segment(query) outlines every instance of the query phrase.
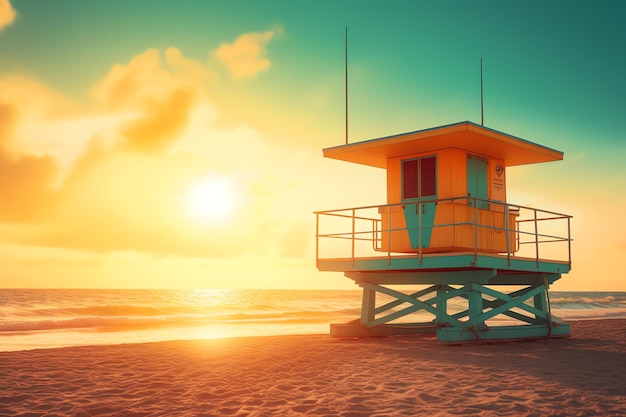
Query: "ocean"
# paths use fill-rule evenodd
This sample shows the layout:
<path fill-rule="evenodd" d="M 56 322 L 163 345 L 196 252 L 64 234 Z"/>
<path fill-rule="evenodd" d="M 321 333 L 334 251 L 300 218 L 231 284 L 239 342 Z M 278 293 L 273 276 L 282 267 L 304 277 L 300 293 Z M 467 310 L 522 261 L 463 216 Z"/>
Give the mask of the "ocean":
<path fill-rule="evenodd" d="M 328 334 L 330 323 L 342 323 L 358 318 L 360 313 L 361 292 L 356 290 L 133 290 L 0 289 L 0 351 L 9 351 L 87 345 L 154 342 L 170 340 L 299 334 Z M 567 320 L 614 318 L 626 318 L 626 292 L 555 292 L 550 292 L 552 314 Z M 426 314 L 420 318 L 418 313 L 413 321 L 428 321 L 433 317 Z"/>

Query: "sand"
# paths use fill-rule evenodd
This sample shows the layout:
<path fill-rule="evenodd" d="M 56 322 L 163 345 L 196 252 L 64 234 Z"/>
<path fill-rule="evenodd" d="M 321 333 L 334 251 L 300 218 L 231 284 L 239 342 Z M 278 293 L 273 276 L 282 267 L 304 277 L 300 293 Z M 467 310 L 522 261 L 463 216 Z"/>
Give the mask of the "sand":
<path fill-rule="evenodd" d="M 0 353 L 0 416 L 286 416 L 295 415 L 332 416 L 446 416 L 450 415 L 505 416 L 626 416 L 626 319 L 572 322 L 572 338 L 482 345 L 446 346 L 429 337 L 417 337 L 340 340 L 321 335 L 265 337 L 81 347 Z"/>

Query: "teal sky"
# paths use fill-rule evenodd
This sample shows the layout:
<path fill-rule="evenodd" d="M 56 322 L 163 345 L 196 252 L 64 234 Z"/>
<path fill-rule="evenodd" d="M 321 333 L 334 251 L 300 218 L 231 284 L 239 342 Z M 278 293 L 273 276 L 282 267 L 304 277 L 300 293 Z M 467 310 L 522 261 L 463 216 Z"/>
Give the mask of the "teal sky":
<path fill-rule="evenodd" d="M 626 16 L 626 5 L 616 1 L 535 1 L 513 2 L 489 1 L 341 1 L 335 2 L 273 1 L 136 1 L 119 3 L 72 1 L 14 1 L 19 19 L 0 36 L 1 71 L 26 70 L 67 95 L 79 96 L 114 63 L 126 60 L 141 50 L 177 45 L 188 58 L 205 59 L 210 49 L 247 31 L 263 31 L 280 25 L 285 33 L 268 50 L 275 67 L 257 85 L 261 93 L 275 93 L 278 99 L 297 103 L 303 89 L 321 80 L 337 79 L 337 93 L 342 93 L 343 47 L 344 26 L 349 26 L 352 114 L 354 138 L 415 129 L 415 119 L 428 115 L 437 124 L 468 119 L 479 122 L 479 59 L 484 59 L 485 120 L 488 126 L 513 122 L 534 134 L 533 126 L 566 126 L 574 132 L 597 136 L 603 143 L 619 145 L 617 123 L 624 116 L 626 37 L 623 20 Z M 336 113 L 342 106 L 328 107 L 319 116 L 338 124 Z M 585 141 L 579 137 L 569 137 L 574 142 Z M 335 104 L 343 99 L 338 95 Z"/>
<path fill-rule="evenodd" d="M 367 1 L 184 1 L 139 0 L 127 1 L 11 0 L 17 16 L 14 22 L 0 30 L 0 76 L 18 75 L 42 85 L 93 112 L 91 89 L 117 65 L 125 65 L 134 57 L 151 48 L 162 51 L 175 46 L 187 58 L 203 63 L 217 73 L 219 79 L 205 83 L 207 93 L 220 113 L 219 122 L 224 126 L 249 126 L 262 132 L 274 143 L 321 158 L 321 149 L 344 142 L 344 31 L 349 27 L 350 142 L 469 120 L 481 123 L 479 61 L 483 59 L 485 126 L 565 152 L 565 161 L 537 169 L 522 169 L 510 179 L 519 181 L 519 188 L 509 183 L 510 197 L 524 198 L 534 192 L 560 212 L 579 214 L 580 221 L 592 221 L 593 209 L 577 213 L 579 204 L 586 207 L 591 198 L 599 212 L 614 197 L 614 214 L 626 209 L 622 194 L 626 186 L 626 138 L 621 127 L 626 114 L 626 2 L 616 1 Z M 272 67 L 247 80 L 231 79 L 211 52 L 246 33 L 267 31 L 275 33 L 264 52 Z M 626 237 L 609 242 L 614 254 L 626 254 Z M 310 211 L 328 208 L 322 199 L 310 202 Z M 614 227 L 610 223 L 594 224 L 591 229 Z"/>
<path fill-rule="evenodd" d="M 114 62 L 120 63 L 149 48 L 178 47 L 185 56 L 200 61 L 209 61 L 209 51 L 245 32 L 281 29 L 266 51 L 272 62 L 272 70 L 258 76 L 254 83 L 223 83 L 213 86 L 214 101 L 234 109 L 224 117 L 236 123 L 269 124 L 288 140 L 298 141 L 297 133 L 277 127 L 283 114 L 289 114 L 290 123 L 314 127 L 320 136 L 306 139 L 314 146 L 331 146 L 344 141 L 344 31 L 349 27 L 350 141 L 354 141 L 466 120 L 480 123 L 479 61 L 483 59 L 485 125 L 564 151 L 567 157 L 585 153 L 590 170 L 625 177 L 626 140 L 620 126 L 626 115 L 626 30 L 622 22 L 626 16 L 626 4 L 616 1 L 476 1 L 313 1 L 135 1 L 122 3 L 71 1 L 18 1 L 13 2 L 19 19 L 0 35 L 0 71 L 26 73 L 54 89 L 77 100 L 86 99 L 91 86 L 106 73 Z M 246 110 L 238 109 L 238 102 L 250 103 Z"/>
<path fill-rule="evenodd" d="M 342 1 L 338 2 L 250 1 L 136 1 L 123 3 L 68 1 L 18 1 L 13 4 L 19 15 L 16 25 L 7 29 L 0 40 L 4 70 L 23 66 L 63 91 L 79 94 L 114 60 L 124 59 L 143 49 L 179 45 L 186 56 L 201 59 L 214 44 L 231 39 L 246 31 L 264 30 L 280 24 L 285 32 L 282 41 L 271 47 L 270 56 L 282 65 L 276 78 L 289 74 L 294 84 L 332 75 L 342 68 L 344 26 L 349 26 L 352 69 L 367 68 L 367 74 L 353 80 L 355 98 L 372 96 L 379 100 L 392 101 L 399 96 L 409 96 L 403 104 L 432 102 L 432 95 L 441 96 L 439 102 L 446 103 L 445 96 L 456 95 L 457 107 L 466 106 L 467 117 L 476 117 L 478 59 L 482 56 L 485 62 L 485 90 L 488 104 L 508 100 L 513 111 L 527 113 L 539 103 L 554 104 L 556 114 L 585 114 L 598 125 L 619 118 L 620 98 L 624 96 L 624 56 L 625 32 L 622 21 L 626 14 L 626 6 L 616 1 L 533 1 L 517 2 L 483 1 L 472 2 L 460 1 Z M 606 104 L 608 108 L 601 112 L 594 103 Z"/>

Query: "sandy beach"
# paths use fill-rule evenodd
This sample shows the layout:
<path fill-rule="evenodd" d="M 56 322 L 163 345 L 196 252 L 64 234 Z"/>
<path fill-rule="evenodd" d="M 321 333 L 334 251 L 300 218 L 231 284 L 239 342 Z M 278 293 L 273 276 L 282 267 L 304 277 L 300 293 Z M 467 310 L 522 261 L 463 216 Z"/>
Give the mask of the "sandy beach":
<path fill-rule="evenodd" d="M 302 415 L 327 416 L 445 416 L 449 415 L 506 416 L 624 416 L 626 410 L 626 319 L 572 322 L 572 338 L 482 345 L 446 346 L 429 337 L 421 337 L 339 340 L 320 335 L 262 337 L 65 348 L 0 353 L 0 416 L 279 416 Z"/>

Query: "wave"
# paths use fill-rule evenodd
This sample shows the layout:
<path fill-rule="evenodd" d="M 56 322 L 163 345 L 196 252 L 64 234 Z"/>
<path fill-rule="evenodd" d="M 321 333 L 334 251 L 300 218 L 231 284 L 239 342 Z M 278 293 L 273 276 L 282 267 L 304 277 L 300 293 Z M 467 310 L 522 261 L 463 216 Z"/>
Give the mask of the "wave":
<path fill-rule="evenodd" d="M 44 331 L 73 330 L 104 332 L 126 331 L 170 327 L 176 327 L 203 326 L 213 324 L 246 324 L 257 323 L 261 324 L 272 323 L 284 323 L 288 324 L 305 323 L 326 323 L 330 320 L 358 316 L 359 312 L 358 308 L 328 311 L 299 311 L 268 313 L 246 313 L 238 312 L 223 314 L 158 315 L 150 316 L 90 316 L 61 319 L 63 318 L 40 320 L 19 320 L 0 322 L 0 335 L 6 335 L 16 332 L 22 333 Z"/>
<path fill-rule="evenodd" d="M 159 324 L 166 325 L 171 325 L 176 324 L 170 319 L 164 319 L 153 317 L 140 318 L 118 317 L 82 317 L 72 319 L 58 320 L 22 321 L 0 323 L 0 335 L 7 335 L 13 332 L 30 332 L 60 330 L 82 330 L 119 331 L 125 329 L 135 329 L 159 327 Z"/>
<path fill-rule="evenodd" d="M 608 308 L 604 309 L 564 309 L 558 310 L 552 309 L 553 314 L 564 320 L 583 320 L 606 319 L 611 319 L 626 318 L 626 309 L 622 308 Z"/>
<path fill-rule="evenodd" d="M 327 332 L 327 324 L 346 322 L 360 317 L 361 290 L 334 291 L 318 290 L 218 290 L 213 291 L 161 290 L 0 290 L 0 350 L 15 350 L 75 344 L 90 344 L 165 340 L 216 335 L 223 337 L 250 335 L 291 334 L 317 332 Z M 564 320 L 626 318 L 626 292 L 555 292 L 550 293 L 552 313 Z M 467 306 L 465 300 L 450 300 L 448 307 L 451 311 L 463 311 Z M 429 313 L 416 312 L 410 320 L 427 321 L 433 318 Z"/>
<path fill-rule="evenodd" d="M 575 294 L 567 293 L 551 296 L 551 302 L 552 308 L 559 309 L 577 309 L 581 310 L 596 309 L 626 309 L 626 298 L 623 293 L 602 293 L 598 294 L 588 293 Z"/>

